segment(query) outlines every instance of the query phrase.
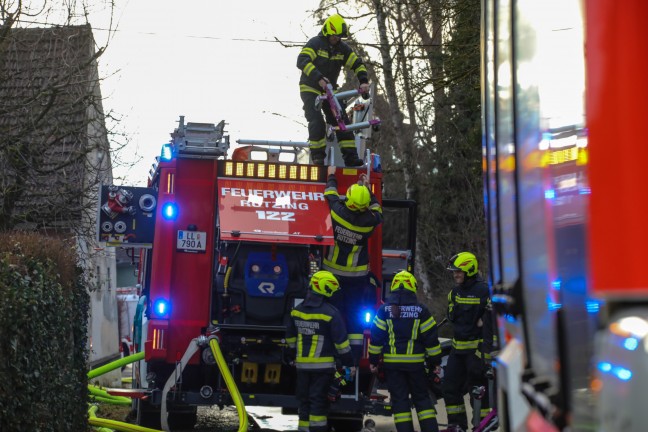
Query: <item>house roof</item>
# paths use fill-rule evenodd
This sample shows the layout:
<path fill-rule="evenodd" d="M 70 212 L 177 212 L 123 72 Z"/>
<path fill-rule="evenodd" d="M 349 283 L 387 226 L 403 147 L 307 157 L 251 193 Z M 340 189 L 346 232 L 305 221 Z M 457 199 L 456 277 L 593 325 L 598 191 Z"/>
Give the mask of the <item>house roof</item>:
<path fill-rule="evenodd" d="M 71 222 L 80 220 L 87 202 L 89 186 L 97 183 L 110 169 L 107 135 L 104 120 L 96 61 L 95 45 L 91 29 L 88 25 L 44 28 L 12 28 L 5 39 L 0 39 L 0 230 L 27 223 L 41 227 L 69 226 Z"/>

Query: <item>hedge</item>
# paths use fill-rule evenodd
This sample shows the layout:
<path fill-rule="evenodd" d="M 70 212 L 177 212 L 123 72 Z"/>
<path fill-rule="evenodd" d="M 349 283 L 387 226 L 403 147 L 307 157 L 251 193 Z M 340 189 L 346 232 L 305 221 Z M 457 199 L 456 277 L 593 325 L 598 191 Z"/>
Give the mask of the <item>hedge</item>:
<path fill-rule="evenodd" d="M 0 238 L 0 431 L 87 431 L 87 324 L 89 299 L 77 266 L 76 248 L 70 241 L 33 234 L 15 234 L 1 233 Z"/>

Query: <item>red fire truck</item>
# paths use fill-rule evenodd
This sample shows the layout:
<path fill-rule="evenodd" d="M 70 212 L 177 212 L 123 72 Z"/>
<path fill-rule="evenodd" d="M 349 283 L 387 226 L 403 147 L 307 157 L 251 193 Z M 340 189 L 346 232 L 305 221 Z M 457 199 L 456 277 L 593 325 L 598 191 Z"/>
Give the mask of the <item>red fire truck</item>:
<path fill-rule="evenodd" d="M 136 319 L 135 351 L 145 351 L 145 360 L 135 365 L 135 387 L 145 389 L 146 398 L 137 400 L 137 418 L 140 425 L 158 427 L 167 421 L 170 428 L 191 427 L 196 421 L 196 410 L 199 405 L 232 405 L 236 402 L 207 340 L 215 338 L 244 405 L 275 406 L 296 414 L 295 369 L 286 363 L 284 330 L 291 309 L 305 297 L 310 276 L 321 267 L 324 248 L 334 243 L 328 205 L 324 197 L 326 167 L 297 163 L 300 152 L 297 143 L 274 147 L 255 145 L 245 147 L 228 160 L 229 137 L 221 124 L 185 123 L 183 116 L 170 144 L 164 145 L 158 162 L 150 172 L 149 188 L 104 187 L 100 207 L 99 240 L 124 247 L 144 247 L 141 259 L 142 296 Z M 375 195 L 384 207 L 385 222 L 409 223 L 400 245 L 383 245 L 380 226 L 369 241 L 371 270 L 386 287 L 399 269 L 412 268 L 416 206 L 413 202 L 382 199 L 382 176 L 379 156 L 371 154 L 364 168 L 338 168 L 337 177 L 341 194 L 363 174 L 367 174 Z M 382 414 L 384 405 L 372 397 L 372 377 L 367 368 L 366 341 L 357 379 L 345 387 L 339 400 L 332 405 L 330 420 L 340 430 L 360 430 L 364 413 Z M 346 318 L 360 320 L 369 328 L 375 308 L 382 299 L 382 288 L 377 287 L 373 298 L 368 301 L 361 316 Z"/>
<path fill-rule="evenodd" d="M 647 429 L 645 390 L 648 383 L 648 283 L 643 268 L 648 237 L 646 193 L 640 176 L 648 156 L 648 148 L 641 138 L 648 117 L 647 2 L 636 0 L 620 3 L 613 0 L 484 1 L 482 46 L 485 192 L 490 244 L 490 276 L 497 310 L 502 348 L 496 362 L 499 382 L 499 413 L 502 431 L 553 431 L 560 430 L 643 431 Z"/>

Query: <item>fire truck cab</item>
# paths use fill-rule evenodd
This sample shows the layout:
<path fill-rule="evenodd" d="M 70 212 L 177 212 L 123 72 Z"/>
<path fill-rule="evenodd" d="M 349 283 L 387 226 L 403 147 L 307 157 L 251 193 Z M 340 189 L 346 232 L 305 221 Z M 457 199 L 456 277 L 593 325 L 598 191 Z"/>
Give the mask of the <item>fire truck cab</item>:
<path fill-rule="evenodd" d="M 148 188 L 111 188 L 104 187 L 101 203 L 117 211 L 99 213 L 106 221 L 100 222 L 99 240 L 125 247 L 142 246 L 140 278 L 143 290 L 136 320 L 135 351 L 145 351 L 145 360 L 134 366 L 134 387 L 145 389 L 148 398 L 136 400 L 138 424 L 151 427 L 187 428 L 195 425 L 198 405 L 231 405 L 236 402 L 208 342 L 215 338 L 244 405 L 279 406 L 283 411 L 296 413 L 295 385 L 296 371 L 286 360 L 285 326 L 292 308 L 305 298 L 311 274 L 320 269 L 325 248 L 334 243 L 328 205 L 324 197 L 326 167 L 297 163 L 302 150 L 297 145 L 271 150 L 257 145 L 244 148 L 228 160 L 229 138 L 221 124 L 186 123 L 182 116 L 169 144 L 164 145 L 158 162 L 151 171 Z M 388 286 L 394 272 L 412 266 L 416 207 L 413 202 L 382 200 L 382 176 L 379 156 L 371 154 L 362 168 L 338 168 L 336 175 L 341 194 L 363 174 L 367 175 L 374 193 L 383 206 L 393 207 L 393 213 L 386 211 L 386 224 L 392 216 L 411 223 L 401 244 L 389 247 L 383 256 L 382 229 L 378 226 L 369 242 L 371 271 L 381 280 L 362 308 L 363 314 L 345 317 L 363 321 L 365 328 L 363 353 L 356 379 L 344 388 L 340 399 L 332 405 L 329 420 L 341 430 L 360 430 L 364 413 L 382 414 L 389 407 L 375 398 L 373 377 L 369 371 L 366 349 L 373 312 L 382 299 L 382 285 Z M 114 202 L 121 189 L 125 198 L 117 206 Z M 114 232 L 119 220 L 124 222 L 122 232 Z M 256 151 L 261 157 L 251 157 Z"/>

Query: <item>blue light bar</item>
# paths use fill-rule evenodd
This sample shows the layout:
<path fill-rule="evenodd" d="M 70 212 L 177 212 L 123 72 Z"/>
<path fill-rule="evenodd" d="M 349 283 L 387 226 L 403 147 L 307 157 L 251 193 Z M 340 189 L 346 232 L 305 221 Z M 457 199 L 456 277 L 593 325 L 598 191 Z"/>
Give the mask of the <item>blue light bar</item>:
<path fill-rule="evenodd" d="M 166 162 L 171 161 L 173 158 L 173 150 L 171 144 L 163 144 L 161 150 L 160 160 Z"/>
<path fill-rule="evenodd" d="M 162 207 L 162 215 L 165 219 L 170 220 L 174 220 L 177 218 L 178 214 L 178 206 L 174 203 L 165 203 Z"/>

